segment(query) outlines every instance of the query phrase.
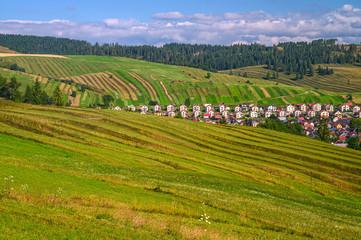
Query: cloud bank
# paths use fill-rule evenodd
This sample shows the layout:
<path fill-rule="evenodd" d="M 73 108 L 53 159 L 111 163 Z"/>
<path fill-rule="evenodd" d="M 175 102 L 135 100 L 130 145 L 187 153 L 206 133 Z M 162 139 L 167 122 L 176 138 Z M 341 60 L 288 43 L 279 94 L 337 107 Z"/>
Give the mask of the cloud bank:
<path fill-rule="evenodd" d="M 200 13 L 189 15 L 185 15 L 179 12 L 158 13 L 152 16 L 153 21 L 141 22 L 135 19 L 126 20 L 122 19 L 105 19 L 99 22 L 74 22 L 67 20 L 35 21 L 13 20 L 0 20 L 0 33 L 64 37 L 102 43 L 115 42 L 124 45 L 141 45 L 145 44 L 156 45 L 173 42 L 184 43 L 197 43 L 229 45 L 239 43 L 250 43 L 257 42 L 263 44 L 270 45 L 286 41 L 309 41 L 320 38 L 337 38 L 340 42 L 349 43 L 361 43 L 361 10 L 347 4 L 341 8 L 317 14 L 297 13 L 291 13 L 286 16 L 276 16 L 262 11 L 245 13 L 204 14 Z"/>

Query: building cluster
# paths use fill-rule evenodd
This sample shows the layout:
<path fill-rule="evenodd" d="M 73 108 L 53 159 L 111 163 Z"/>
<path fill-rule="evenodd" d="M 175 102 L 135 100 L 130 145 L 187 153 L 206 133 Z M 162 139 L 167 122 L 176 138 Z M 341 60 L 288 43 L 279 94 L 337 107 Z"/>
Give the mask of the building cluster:
<path fill-rule="evenodd" d="M 361 118 L 361 111 L 360 106 L 349 103 L 345 103 L 338 106 L 327 104 L 322 105 L 318 103 L 293 105 L 289 104 L 284 107 L 278 107 L 274 105 L 263 106 L 247 103 L 240 104 L 232 107 L 221 103 L 216 106 L 211 104 L 195 105 L 189 107 L 183 104 L 179 106 L 173 105 L 162 106 L 157 104 L 153 106 L 143 105 L 137 107 L 132 105 L 124 108 L 117 106 L 112 109 L 117 110 L 138 111 L 142 114 L 151 114 L 159 116 L 180 117 L 186 119 L 211 123 L 215 124 L 221 122 L 234 125 L 244 125 L 256 127 L 258 124 L 264 122 L 265 118 L 277 118 L 286 123 L 292 123 L 297 121 L 303 126 L 305 134 L 311 137 L 315 137 L 317 132 L 317 128 L 321 118 L 326 118 L 331 132 L 331 136 L 335 139 L 335 144 L 344 144 L 345 141 L 357 133 L 350 129 L 349 124 L 352 117 Z"/>

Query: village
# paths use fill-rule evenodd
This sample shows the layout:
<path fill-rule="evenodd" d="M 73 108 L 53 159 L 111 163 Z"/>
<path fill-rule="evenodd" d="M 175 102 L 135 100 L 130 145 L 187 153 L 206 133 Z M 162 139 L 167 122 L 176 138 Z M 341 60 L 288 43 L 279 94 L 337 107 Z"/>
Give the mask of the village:
<path fill-rule="evenodd" d="M 329 104 L 322 105 L 318 103 L 293 105 L 289 104 L 284 107 L 278 107 L 274 105 L 263 106 L 247 103 L 240 104 L 232 107 L 221 103 L 216 107 L 211 104 L 204 104 L 202 105 L 196 104 L 190 107 L 184 104 L 179 106 L 173 105 L 162 106 L 158 104 L 153 106 L 143 105 L 137 107 L 132 105 L 122 108 L 118 106 L 114 107 L 113 110 L 137 111 L 143 114 L 152 114 L 158 116 L 166 116 L 186 119 L 214 124 L 222 123 L 232 125 L 239 125 L 257 127 L 259 124 L 264 122 L 266 118 L 278 119 L 288 124 L 297 122 L 302 125 L 305 135 L 312 138 L 317 138 L 317 128 L 320 123 L 321 118 L 327 119 L 328 126 L 330 130 L 332 144 L 344 147 L 347 147 L 347 140 L 353 137 L 361 137 L 361 134 L 355 129 L 351 129 L 350 122 L 352 118 L 361 118 L 361 111 L 360 106 L 350 103 L 346 103 L 336 106 Z"/>

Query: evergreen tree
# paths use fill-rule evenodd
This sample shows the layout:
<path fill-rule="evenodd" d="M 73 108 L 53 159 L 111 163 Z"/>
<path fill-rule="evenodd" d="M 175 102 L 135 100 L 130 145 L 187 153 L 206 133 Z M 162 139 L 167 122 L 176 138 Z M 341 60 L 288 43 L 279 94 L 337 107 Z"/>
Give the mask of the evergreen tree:
<path fill-rule="evenodd" d="M 24 103 L 28 103 L 33 104 L 34 99 L 33 90 L 29 85 L 27 85 L 24 95 L 23 101 Z"/>
<path fill-rule="evenodd" d="M 326 142 L 330 142 L 330 133 L 326 119 L 322 118 L 318 127 L 317 132 L 317 138 L 321 140 L 322 141 Z"/>
<path fill-rule="evenodd" d="M 36 80 L 33 87 L 33 103 L 37 105 L 38 105 L 42 103 L 42 91 L 40 83 L 38 80 Z"/>
<path fill-rule="evenodd" d="M 247 72 L 244 72 L 243 77 L 245 78 L 249 77 L 247 75 Z"/>
<path fill-rule="evenodd" d="M 348 143 L 347 147 L 350 148 L 357 150 L 361 150 L 360 142 L 360 138 L 358 137 L 354 137 L 350 138 L 347 142 Z"/>
<path fill-rule="evenodd" d="M 104 95 L 102 98 L 105 108 L 106 107 L 107 109 L 114 100 L 113 96 L 109 95 Z"/>
<path fill-rule="evenodd" d="M 271 78 L 276 79 L 277 78 L 276 75 L 275 71 L 274 73 L 273 71 L 273 77 Z"/>
<path fill-rule="evenodd" d="M 268 72 L 266 76 L 266 79 L 269 80 L 270 80 L 270 72 Z"/>
<path fill-rule="evenodd" d="M 64 106 L 63 94 L 61 90 L 60 89 L 59 84 L 55 89 L 52 96 L 53 102 L 56 106 Z"/>
<path fill-rule="evenodd" d="M 16 77 L 14 76 L 13 76 L 10 81 L 9 86 L 9 98 L 7 98 L 16 102 L 19 102 L 21 99 L 21 94 L 19 90 L 21 83 L 17 81 Z"/>
<path fill-rule="evenodd" d="M 314 71 L 312 65 L 310 65 L 309 69 L 309 73 L 312 78 L 314 75 Z"/>
<path fill-rule="evenodd" d="M 190 105 L 190 98 L 187 98 L 184 103 L 185 105 L 189 107 Z"/>

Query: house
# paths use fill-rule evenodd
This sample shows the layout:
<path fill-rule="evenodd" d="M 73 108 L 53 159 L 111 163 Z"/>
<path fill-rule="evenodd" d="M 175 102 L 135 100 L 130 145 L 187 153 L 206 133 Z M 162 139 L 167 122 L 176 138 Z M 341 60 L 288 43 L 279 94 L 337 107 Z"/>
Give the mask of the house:
<path fill-rule="evenodd" d="M 241 104 L 241 106 L 243 111 L 248 111 L 248 110 L 250 106 L 250 104 L 248 103 L 245 103 Z"/>
<path fill-rule="evenodd" d="M 193 113 L 193 117 L 196 118 L 199 116 L 201 116 L 201 114 L 202 114 L 200 110 L 195 111 Z"/>
<path fill-rule="evenodd" d="M 216 113 L 212 110 L 207 113 L 210 114 L 210 117 L 213 117 L 215 114 Z"/>
<path fill-rule="evenodd" d="M 295 111 L 294 109 L 293 116 L 295 117 L 299 117 L 302 113 L 300 110 L 296 109 Z"/>
<path fill-rule="evenodd" d="M 193 105 L 193 112 L 198 111 L 202 110 L 201 109 L 201 106 L 197 104 Z"/>
<path fill-rule="evenodd" d="M 273 105 L 269 105 L 267 108 L 268 111 L 271 112 L 276 112 L 277 110 L 277 106 Z"/>
<path fill-rule="evenodd" d="M 144 113 L 148 112 L 148 108 L 149 109 L 147 105 L 141 105 L 140 108 L 141 112 Z"/>
<path fill-rule="evenodd" d="M 294 112 L 295 108 L 293 105 L 287 104 L 285 108 L 285 111 L 289 113 L 290 113 Z"/>
<path fill-rule="evenodd" d="M 132 111 L 135 112 L 136 111 L 136 107 L 134 105 L 130 105 L 129 107 L 128 105 L 128 111 Z"/>
<path fill-rule="evenodd" d="M 230 117 L 230 112 L 226 111 L 223 111 L 222 114 L 223 117 L 227 119 Z"/>
<path fill-rule="evenodd" d="M 317 112 L 321 110 L 321 104 L 317 103 L 312 103 L 314 104 L 309 104 L 309 106 L 313 111 Z"/>
<path fill-rule="evenodd" d="M 334 106 L 331 104 L 324 104 L 323 107 L 323 109 L 329 112 L 333 112 L 334 110 Z"/>
<path fill-rule="evenodd" d="M 298 104 L 296 105 L 299 110 L 303 112 L 306 112 L 307 110 L 307 105 L 304 103 L 300 104 Z"/>
<path fill-rule="evenodd" d="M 325 110 L 321 110 L 323 111 L 320 111 L 320 117 L 323 118 L 328 118 L 329 116 L 329 112 Z"/>
<path fill-rule="evenodd" d="M 346 112 L 350 110 L 350 105 L 346 103 L 344 104 L 339 105 L 339 110 L 342 112 Z"/>
<path fill-rule="evenodd" d="M 242 111 L 242 107 L 239 105 L 237 105 L 236 107 L 235 105 L 234 112 L 238 112 Z"/>
<path fill-rule="evenodd" d="M 168 111 L 167 114 L 169 117 L 175 117 L 175 112 L 173 111 Z"/>
<path fill-rule="evenodd" d="M 158 104 L 154 106 L 153 109 L 154 112 L 161 112 L 161 106 Z"/>
<path fill-rule="evenodd" d="M 180 111 L 185 111 L 183 110 L 187 111 L 188 110 L 187 105 L 183 104 L 181 105 L 180 106 Z"/>
<path fill-rule="evenodd" d="M 249 117 L 254 118 L 258 117 L 258 112 L 254 111 L 250 111 L 249 113 Z"/>
<path fill-rule="evenodd" d="M 205 113 L 203 116 L 206 120 L 207 119 L 211 118 L 210 114 Z"/>
<path fill-rule="evenodd" d="M 181 111 L 181 116 L 184 118 L 188 118 L 188 112 L 186 110 L 182 110 L 184 111 Z"/>
<path fill-rule="evenodd" d="M 360 111 L 360 107 L 356 105 L 351 108 L 353 113 L 356 113 Z"/>
<path fill-rule="evenodd" d="M 250 111 L 258 112 L 259 111 L 259 107 L 256 105 L 252 105 L 254 106 L 250 107 Z"/>
<path fill-rule="evenodd" d="M 210 104 L 206 106 L 206 112 L 208 113 L 210 111 L 214 111 L 214 106 Z"/>
<path fill-rule="evenodd" d="M 340 118 L 342 115 L 343 114 L 339 111 L 335 111 L 331 114 L 334 116 Z"/>
<path fill-rule="evenodd" d="M 175 109 L 174 105 L 167 105 L 167 112 L 170 112 L 175 110 Z"/>
<path fill-rule="evenodd" d="M 218 108 L 219 106 L 219 112 L 221 113 L 226 110 L 226 106 L 223 104 L 219 104 Z"/>
<path fill-rule="evenodd" d="M 264 117 L 268 118 L 272 115 L 272 111 L 265 111 L 264 113 Z"/>
<path fill-rule="evenodd" d="M 100 107 L 98 107 L 95 109 L 102 110 L 102 108 Z"/>
<path fill-rule="evenodd" d="M 218 120 L 222 119 L 222 116 L 220 115 L 216 115 L 214 116 L 216 120 Z"/>
<path fill-rule="evenodd" d="M 252 120 L 251 126 L 253 127 L 257 127 L 259 124 L 260 123 L 259 120 L 254 120 L 253 122 Z"/>
<path fill-rule="evenodd" d="M 237 111 L 236 113 L 235 111 L 235 115 L 236 119 L 243 118 L 244 117 L 244 113 L 241 111 Z"/>
<path fill-rule="evenodd" d="M 113 107 L 113 110 L 116 110 L 121 111 L 122 109 L 122 108 L 118 106 L 117 105 L 114 109 Z"/>
<path fill-rule="evenodd" d="M 316 112 L 315 111 L 310 109 L 310 110 L 307 111 L 307 116 L 310 117 L 315 117 L 316 116 Z"/>
<path fill-rule="evenodd" d="M 287 116 L 287 112 L 283 110 L 282 110 L 278 112 L 278 116 L 281 117 L 286 117 Z"/>

